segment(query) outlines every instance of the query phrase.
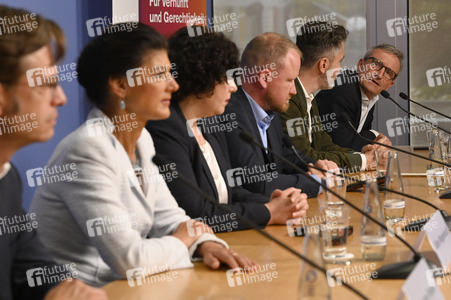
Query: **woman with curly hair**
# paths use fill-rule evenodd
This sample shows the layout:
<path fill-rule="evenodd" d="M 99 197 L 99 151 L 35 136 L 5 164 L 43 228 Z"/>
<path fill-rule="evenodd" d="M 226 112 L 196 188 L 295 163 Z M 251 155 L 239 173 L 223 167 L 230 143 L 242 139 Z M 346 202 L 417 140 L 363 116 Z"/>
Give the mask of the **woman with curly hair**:
<path fill-rule="evenodd" d="M 169 39 L 169 57 L 175 68 L 180 89 L 173 94 L 170 119 L 160 121 L 150 121 L 146 126 L 155 142 L 156 152 L 165 156 L 178 171 L 211 196 L 221 205 L 227 206 L 235 212 L 244 216 L 261 226 L 272 224 L 285 224 L 288 219 L 305 216 L 308 207 L 306 195 L 294 188 L 273 191 L 270 198 L 260 194 L 249 192 L 231 180 L 229 172 L 233 172 L 230 164 L 224 134 L 231 130 L 237 130 L 233 115 L 222 115 L 231 95 L 238 88 L 232 80 L 227 80 L 226 71 L 239 67 L 237 46 L 222 34 L 202 28 L 203 35 L 190 37 L 187 28 L 182 28 Z M 227 214 L 190 189 L 175 176 L 170 178 L 167 167 L 160 170 L 177 202 L 193 218 L 200 218 L 216 232 L 246 229 L 248 227 L 236 219 L 236 214 Z"/>

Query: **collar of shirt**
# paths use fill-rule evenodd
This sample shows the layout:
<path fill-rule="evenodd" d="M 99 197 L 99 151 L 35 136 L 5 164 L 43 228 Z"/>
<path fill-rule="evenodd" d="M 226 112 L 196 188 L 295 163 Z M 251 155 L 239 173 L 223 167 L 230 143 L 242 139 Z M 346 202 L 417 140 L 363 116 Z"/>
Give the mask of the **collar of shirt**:
<path fill-rule="evenodd" d="M 273 112 L 269 111 L 267 112 L 260 107 L 244 89 L 243 90 L 249 102 L 251 107 L 258 126 L 261 130 L 265 130 L 265 132 L 267 128 L 269 128 L 271 122 L 274 117 L 274 116 Z"/>
<path fill-rule="evenodd" d="M 357 129 L 358 132 L 362 132 L 361 131 L 369 113 L 369 112 L 379 99 L 379 95 L 377 95 L 371 99 L 368 99 L 368 98 L 364 93 L 362 89 L 360 87 L 362 98 L 361 111 L 361 115 L 358 128 Z"/>
<path fill-rule="evenodd" d="M 0 180 L 7 175 L 7 174 L 11 168 L 11 166 L 9 162 L 7 162 L 1 166 L 0 171 Z"/>
<path fill-rule="evenodd" d="M 306 99 L 307 108 L 307 112 L 309 120 L 308 127 L 308 138 L 310 143 L 312 143 L 312 123 L 311 116 L 310 112 L 312 107 L 312 102 L 314 99 L 314 95 L 313 93 L 309 95 L 308 94 L 299 78 L 297 78 L 302 88 L 304 95 Z"/>
<path fill-rule="evenodd" d="M 311 109 L 312 104 L 311 104 L 314 99 L 314 95 L 312 92 L 309 96 L 308 94 L 299 78 L 298 76 L 297 79 L 299 82 L 301 86 L 307 102 L 307 104 Z M 308 111 L 309 113 L 309 110 Z"/>
<path fill-rule="evenodd" d="M 368 98 L 361 88 L 360 89 L 362 97 L 362 104 L 364 103 L 369 106 L 371 107 L 378 101 L 379 97 L 379 95 L 377 95 L 371 99 Z"/>

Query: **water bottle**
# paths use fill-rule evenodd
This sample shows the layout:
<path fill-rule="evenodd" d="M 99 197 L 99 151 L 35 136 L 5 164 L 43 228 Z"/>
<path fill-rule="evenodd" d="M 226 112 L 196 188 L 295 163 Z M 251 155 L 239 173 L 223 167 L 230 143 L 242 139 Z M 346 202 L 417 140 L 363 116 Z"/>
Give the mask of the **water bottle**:
<path fill-rule="evenodd" d="M 298 300 L 330 300 L 331 296 L 330 287 L 334 286 L 335 282 L 328 272 L 327 276 L 319 270 L 302 261 L 301 268 L 301 274 L 298 289 Z M 322 268 L 325 268 L 325 264 L 322 256 L 323 250 L 322 245 L 322 241 L 319 235 L 320 229 L 316 226 L 309 226 L 307 232 L 309 233 L 305 236 L 303 254 Z"/>
<path fill-rule="evenodd" d="M 375 261 L 384 259 L 386 250 L 386 234 L 384 229 L 370 219 L 363 215 L 361 223 L 361 247 L 362 257 L 364 260 Z M 384 222 L 384 218 L 381 204 L 379 196 L 379 191 L 376 179 L 371 178 L 367 180 L 366 185 L 364 199 L 364 206 L 363 211 L 370 215 L 383 224 Z"/>
<path fill-rule="evenodd" d="M 427 171 L 426 172 L 428 184 L 431 187 L 441 187 L 444 183 L 444 170 L 443 165 L 437 164 L 439 163 L 430 162 L 427 167 Z M 433 129 L 430 137 L 429 146 L 429 158 L 439 161 L 442 161 L 442 152 L 440 139 L 438 129 Z"/>
<path fill-rule="evenodd" d="M 397 223 L 403 220 L 405 211 L 405 201 L 402 196 L 388 191 L 384 191 L 384 203 L 383 203 L 385 219 L 393 224 Z M 401 174 L 397 152 L 393 151 L 389 151 L 389 155 L 387 167 L 387 171 L 385 181 L 385 187 L 389 189 L 401 192 L 404 192 L 403 184 Z"/>

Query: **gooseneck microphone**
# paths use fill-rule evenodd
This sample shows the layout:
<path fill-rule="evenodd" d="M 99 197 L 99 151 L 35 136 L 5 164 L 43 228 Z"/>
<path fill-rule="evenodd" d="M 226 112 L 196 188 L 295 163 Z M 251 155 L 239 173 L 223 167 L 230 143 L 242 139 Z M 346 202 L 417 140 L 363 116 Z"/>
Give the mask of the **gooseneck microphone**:
<path fill-rule="evenodd" d="M 407 101 L 411 102 L 420 106 L 426 109 L 442 116 L 446 118 L 451 119 L 451 117 L 437 111 L 431 108 L 413 100 L 408 97 L 405 93 L 401 92 L 400 94 L 399 92 L 399 96 L 403 99 Z"/>
<path fill-rule="evenodd" d="M 397 151 L 411 155 L 428 161 L 433 162 L 450 167 L 451 167 L 451 164 L 429 158 L 415 153 L 404 150 L 403 149 L 387 145 L 365 137 L 360 134 L 356 129 L 351 122 L 349 117 L 346 113 L 342 112 L 341 111 L 340 116 L 353 130 L 358 136 L 365 140 L 378 145 Z"/>
<path fill-rule="evenodd" d="M 399 105 L 390 95 L 386 90 L 382 90 L 381 93 L 382 96 L 392 101 L 396 105 L 403 111 L 409 115 L 417 118 L 424 122 L 428 123 L 445 132 L 449 134 L 451 134 L 451 132 L 438 126 L 439 125 L 434 124 L 431 122 L 421 117 L 406 110 Z"/>
<path fill-rule="evenodd" d="M 435 205 L 425 200 L 415 196 L 384 187 L 385 186 L 379 186 L 379 189 L 409 198 L 410 198 L 425 204 L 433 208 L 441 213 L 447 224 L 449 229 L 451 230 L 451 216 L 448 216 L 447 212 L 441 209 Z M 423 225 L 427 223 L 430 218 L 426 218 L 419 220 L 413 221 L 405 226 L 404 229 L 406 231 L 420 231 Z M 290 138 L 284 134 L 283 141 L 285 146 L 291 149 L 295 155 L 303 164 L 307 164 L 298 153 L 298 152 Z M 352 181 L 355 181 L 355 179 L 346 175 L 337 173 L 314 166 L 308 166 L 319 171 L 324 172 L 331 174 L 335 176 L 339 176 Z"/>
<path fill-rule="evenodd" d="M 204 198 L 218 208 L 224 212 L 231 214 L 231 213 L 235 214 L 238 219 L 243 223 L 255 230 L 266 238 L 274 242 L 289 252 L 301 259 L 307 263 L 311 266 L 319 270 L 327 276 L 331 276 L 326 273 L 328 271 L 311 260 L 276 238 L 260 228 L 259 228 L 257 224 L 238 213 L 226 206 L 222 206 L 217 203 L 214 198 L 205 192 L 196 185 L 194 184 L 183 175 L 178 172 L 178 178 L 191 189 L 198 194 Z M 157 166 L 166 165 L 170 162 L 163 156 L 157 153 L 152 159 L 152 160 Z M 341 283 L 347 288 L 363 299 L 369 300 L 359 291 L 354 288 L 350 285 L 340 280 Z M 333 275 L 332 276 L 337 281 L 337 276 Z"/>
<path fill-rule="evenodd" d="M 322 187 L 325 190 L 329 192 L 360 213 L 394 236 L 414 253 L 414 260 L 410 261 L 386 265 L 377 270 L 377 276 L 372 279 L 406 279 L 415 266 L 416 264 L 423 256 L 414 249 L 411 245 L 392 230 L 388 229 L 386 225 L 371 216 L 363 211 L 351 202 L 342 197 L 322 183 L 317 182 L 314 178 L 310 176 L 303 170 L 295 164 L 273 150 L 265 147 L 254 139 L 248 132 L 241 131 L 239 135 L 241 139 L 250 144 L 255 145 L 261 149 L 269 152 L 301 174 L 305 174 L 307 179 Z M 429 262 L 428 262 L 433 267 L 437 267 Z"/>

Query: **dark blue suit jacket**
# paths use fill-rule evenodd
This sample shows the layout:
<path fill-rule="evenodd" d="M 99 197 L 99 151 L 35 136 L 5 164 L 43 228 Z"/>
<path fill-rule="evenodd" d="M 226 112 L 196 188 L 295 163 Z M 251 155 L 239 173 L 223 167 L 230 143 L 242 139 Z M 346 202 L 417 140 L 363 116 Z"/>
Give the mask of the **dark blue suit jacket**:
<path fill-rule="evenodd" d="M 176 164 L 177 171 L 187 177 L 190 181 L 218 201 L 218 192 L 208 165 L 195 138 L 189 135 L 184 115 L 177 104 L 173 103 L 171 107 L 171 115 L 169 119 L 158 121 L 149 121 L 146 126 L 154 141 L 156 152 L 164 156 L 172 163 Z M 270 218 L 270 214 L 264 203 L 268 202 L 269 198 L 261 194 L 252 193 L 237 185 L 232 187 L 229 183 L 227 177 L 227 171 L 231 169 L 223 131 L 217 131 L 213 134 L 203 133 L 206 139 L 210 144 L 214 152 L 223 177 L 226 183 L 228 191 L 228 201 L 227 206 L 236 212 L 253 221 L 258 225 L 265 227 Z M 179 204 L 191 218 L 199 218 L 208 217 L 208 220 L 214 219 L 222 221 L 218 223 L 227 225 L 226 214 L 192 190 L 177 178 L 167 181 L 169 189 Z M 233 231 L 250 228 L 238 221 Z M 228 229 L 224 226 L 213 226 L 213 229 Z"/>
<path fill-rule="evenodd" d="M 271 180 L 262 180 L 250 183 L 246 183 L 244 187 L 253 192 L 269 195 L 276 189 L 285 189 L 291 187 L 295 187 L 300 189 L 310 197 L 316 197 L 318 193 L 319 189 L 318 185 L 307 179 L 304 175 L 296 173 L 293 169 L 286 165 L 278 158 L 254 145 L 251 145 L 245 142 L 239 137 L 239 132 L 244 131 L 250 133 L 256 141 L 262 142 L 254 115 L 248 100 L 241 87 L 232 96 L 230 102 L 227 106 L 224 115 L 234 115 L 238 124 L 236 129 L 226 133 L 228 150 L 231 162 L 233 168 L 252 168 L 257 165 L 259 167 L 274 163 L 278 177 Z M 306 170 L 305 166 L 299 162 L 290 149 L 285 147 L 282 140 L 284 133 L 281 124 L 280 116 L 274 112 L 274 117 L 269 128 L 267 129 L 268 147 L 295 163 L 300 167 Z M 305 161 L 314 163 L 314 160 L 301 154 Z"/>
<path fill-rule="evenodd" d="M 331 120 L 325 117 L 334 112 L 337 116 L 337 120 L 332 120 L 329 122 L 337 122 L 336 126 L 331 126 L 326 128 L 333 128 L 328 132 L 334 143 L 342 147 L 351 148 L 356 151 L 361 151 L 362 147 L 370 143 L 364 140 L 356 134 L 352 128 L 340 116 L 341 112 L 347 113 L 353 125 L 357 130 L 360 122 L 362 103 L 362 97 L 358 79 L 356 73 L 345 72 L 345 75 L 339 75 L 335 83 L 335 87 L 329 90 L 322 90 L 315 96 L 320 114 L 323 120 Z M 375 134 L 370 131 L 372 123 L 375 106 L 373 106 L 369 112 L 365 122 L 360 133 L 363 136 L 372 140 L 376 138 Z"/>
<path fill-rule="evenodd" d="M 27 270 L 46 266 L 50 267 L 54 265 L 48 253 L 38 237 L 36 230 L 16 230 L 26 228 L 24 223 L 17 224 L 14 220 L 23 219 L 26 213 L 22 207 L 22 188 L 19 175 L 16 168 L 13 165 L 7 175 L 0 180 L 0 217 L 4 220 L 0 226 L 0 300 L 21 299 L 43 299 L 48 290 L 52 288 L 55 284 L 46 284 L 30 287 L 28 283 L 26 274 Z M 6 216 L 8 220 L 13 220 L 13 225 L 9 222 L 4 222 Z M 39 226 L 39 220 L 37 215 L 36 220 Z M 20 227 L 12 227 L 18 225 Z"/>

